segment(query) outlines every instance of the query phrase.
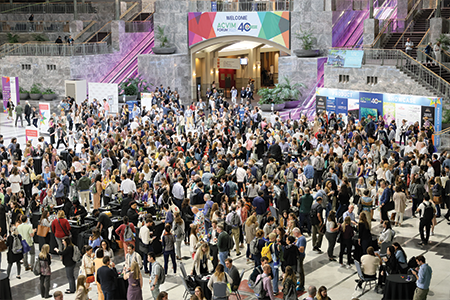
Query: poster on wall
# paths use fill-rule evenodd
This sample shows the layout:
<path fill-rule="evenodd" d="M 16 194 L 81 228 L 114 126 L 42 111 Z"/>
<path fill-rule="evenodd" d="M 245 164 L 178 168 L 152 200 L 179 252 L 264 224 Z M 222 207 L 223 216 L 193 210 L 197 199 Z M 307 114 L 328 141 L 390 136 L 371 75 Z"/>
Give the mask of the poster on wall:
<path fill-rule="evenodd" d="M 364 50 L 328 50 L 328 56 L 327 65 L 336 67 L 353 68 L 361 68 L 362 64 L 362 59 L 364 55 Z"/>
<path fill-rule="evenodd" d="M 359 99 L 360 117 L 362 117 L 361 113 L 363 112 L 365 113 L 370 111 L 371 110 L 361 109 L 364 108 L 368 108 L 375 109 L 377 113 L 376 117 L 384 112 L 383 111 L 383 94 L 368 93 L 360 92 L 359 95 Z"/>
<path fill-rule="evenodd" d="M 316 114 L 318 115 L 325 111 L 326 111 L 327 97 L 320 96 L 316 96 Z"/>
<path fill-rule="evenodd" d="M 267 40 L 272 41 L 286 48 L 290 49 L 290 12 L 277 11 L 273 12 L 267 12 L 192 12 L 188 13 L 188 21 L 189 47 L 203 41 L 217 37 L 230 36 L 242 36 L 255 37 Z"/>
<path fill-rule="evenodd" d="M 361 107 L 359 111 L 360 111 L 360 115 L 361 119 L 363 118 L 368 119 L 369 115 L 370 116 L 376 120 L 378 117 L 378 113 L 377 109 L 373 108 Z"/>
<path fill-rule="evenodd" d="M 48 126 L 50 117 L 51 119 L 50 104 L 48 103 L 40 102 L 39 105 L 39 129 L 40 133 L 48 133 L 49 125 Z"/>
<path fill-rule="evenodd" d="M 38 129 L 33 127 L 34 128 L 29 128 L 25 129 L 25 131 L 26 141 L 28 142 L 30 141 L 34 147 L 36 147 L 38 142 Z"/>
<path fill-rule="evenodd" d="M 144 109 L 142 108 L 146 107 L 146 110 L 150 110 L 150 109 L 152 106 L 152 98 L 153 98 L 151 93 L 141 93 L 141 108 Z"/>
<path fill-rule="evenodd" d="M 89 97 L 89 102 L 92 102 L 95 97 L 99 103 L 103 103 L 103 99 L 105 99 L 109 102 L 110 108 L 109 113 L 118 113 L 118 84 L 112 83 L 88 83 Z"/>
<path fill-rule="evenodd" d="M 359 109 L 353 109 L 355 110 L 350 110 L 348 111 L 348 115 L 351 115 L 355 120 L 359 120 Z"/>
<path fill-rule="evenodd" d="M 394 103 L 383 103 L 383 117 L 385 124 L 390 124 L 392 120 L 396 120 L 396 104 Z"/>
<path fill-rule="evenodd" d="M 3 76 L 2 79 L 2 85 L 3 107 L 3 112 L 6 112 L 7 104 L 9 99 L 11 98 L 11 99 L 16 106 L 19 101 L 20 101 L 19 86 L 19 81 L 18 77 L 9 77 Z"/>

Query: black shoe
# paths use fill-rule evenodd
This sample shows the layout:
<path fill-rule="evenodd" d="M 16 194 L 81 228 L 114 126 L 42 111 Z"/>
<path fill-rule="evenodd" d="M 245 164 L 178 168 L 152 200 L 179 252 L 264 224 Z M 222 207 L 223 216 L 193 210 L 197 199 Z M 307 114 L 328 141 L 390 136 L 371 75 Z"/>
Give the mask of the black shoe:
<path fill-rule="evenodd" d="M 422 241 L 417 244 L 419 245 L 424 245 L 424 243 Z"/>

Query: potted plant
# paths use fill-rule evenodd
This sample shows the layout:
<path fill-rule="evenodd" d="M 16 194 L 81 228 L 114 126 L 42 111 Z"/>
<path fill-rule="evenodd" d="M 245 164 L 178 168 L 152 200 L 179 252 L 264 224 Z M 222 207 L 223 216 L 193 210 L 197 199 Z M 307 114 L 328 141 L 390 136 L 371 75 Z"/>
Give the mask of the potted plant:
<path fill-rule="evenodd" d="M 158 25 L 156 29 L 156 40 L 158 40 L 160 44 L 161 45 L 159 47 L 155 47 L 154 46 L 152 50 L 154 54 L 171 54 L 175 53 L 176 49 L 176 47 L 171 47 L 169 43 L 169 41 L 167 35 L 165 35 L 165 26 L 162 26 L 162 27 Z"/>
<path fill-rule="evenodd" d="M 291 84 L 290 80 L 286 76 L 283 78 L 283 82 L 278 83 L 274 89 L 285 103 L 285 108 L 293 108 L 297 107 L 300 103 L 299 97 L 302 96 L 300 89 L 305 88 L 307 87 L 302 83 L 299 83 Z"/>
<path fill-rule="evenodd" d="M 302 43 L 302 49 L 298 49 L 294 50 L 294 54 L 298 57 L 315 57 L 320 55 L 320 50 L 317 50 L 313 49 L 313 46 L 316 41 L 316 40 L 312 35 L 312 31 L 310 30 L 303 30 L 300 27 L 300 31 L 294 34 L 295 38 L 299 39 Z"/>
<path fill-rule="evenodd" d="M 448 51 L 450 44 L 450 39 L 447 35 L 443 34 L 440 34 L 439 38 L 435 41 L 438 42 L 440 42 L 441 48 L 442 50 L 447 51 Z"/>
<path fill-rule="evenodd" d="M 49 88 L 48 88 L 42 93 L 43 95 L 44 100 L 48 100 L 49 101 L 54 99 L 56 95 L 54 91 Z"/>
<path fill-rule="evenodd" d="M 139 76 L 133 76 L 135 77 L 130 77 L 126 79 L 126 80 L 119 84 L 118 89 L 119 87 L 119 102 L 124 102 L 120 100 L 122 100 L 124 95 L 125 95 L 125 102 L 128 101 L 137 100 L 140 93 L 145 92 L 149 92 L 151 91 L 150 86 L 153 84 L 150 84 Z"/>
<path fill-rule="evenodd" d="M 35 100 L 39 100 L 41 98 L 42 94 L 42 85 L 40 84 L 34 83 L 31 88 L 29 96 L 30 96 L 30 99 Z"/>
<path fill-rule="evenodd" d="M 285 104 L 284 100 L 280 97 L 276 90 L 276 88 L 272 89 L 266 88 L 262 88 L 260 89 L 259 89 L 257 94 L 261 97 L 258 103 L 263 111 L 272 111 L 272 103 L 273 105 L 273 111 L 279 111 L 285 108 Z"/>
<path fill-rule="evenodd" d="M 19 94 L 20 100 L 25 100 L 27 99 L 29 95 L 29 91 L 28 91 L 21 87 L 19 87 L 19 91 L 20 95 Z"/>

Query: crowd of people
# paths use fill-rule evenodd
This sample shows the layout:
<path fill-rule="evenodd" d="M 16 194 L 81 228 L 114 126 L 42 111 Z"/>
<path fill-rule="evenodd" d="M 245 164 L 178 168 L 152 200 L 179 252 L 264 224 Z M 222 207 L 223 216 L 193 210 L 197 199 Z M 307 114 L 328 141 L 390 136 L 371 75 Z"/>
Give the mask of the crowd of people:
<path fill-rule="evenodd" d="M 192 276 L 210 274 L 207 287 L 213 295 L 223 292 L 228 296 L 239 289 L 242 277 L 230 256 L 245 253 L 246 261 L 255 266 L 248 283 L 260 299 L 272 299 L 281 291 L 286 299 L 297 299 L 297 291 L 307 292 L 307 299 L 329 299 L 326 287 L 309 283 L 304 270 L 307 242 L 305 235 L 312 236 L 311 248 L 318 253 L 326 252 L 331 265 L 338 259 L 340 267 L 349 268 L 358 260 L 365 276 L 378 278 L 377 290 L 381 292 L 387 275 L 405 272 L 411 268 L 418 279 L 415 300 L 426 299 L 431 278 L 431 270 L 422 255 L 408 261 L 406 253 L 396 241 L 393 227 L 402 225 L 407 204 L 411 198 L 413 216 L 420 218 L 421 245 L 426 246 L 443 208 L 448 208 L 450 199 L 450 153 L 436 153 L 432 140 L 434 126 L 428 119 L 410 125 L 405 119 L 401 125 L 373 116 L 356 121 L 352 116 L 321 113 L 309 121 L 303 115 L 299 120 L 283 119 L 276 113 L 267 118 L 245 97 L 230 104 L 213 90 L 207 102 L 200 101 L 183 107 L 177 94 L 161 85 L 153 93 L 153 107 L 123 106 L 120 113 L 111 113 L 108 100 L 76 103 L 70 97 L 61 101 L 61 113 L 49 119 L 49 142 L 41 136 L 35 146 L 30 142 L 20 146 L 16 138 L 6 141 L 0 135 L 0 231 L 7 247 L 8 277 L 15 262 L 19 280 L 22 260 L 25 271 L 32 270 L 40 276 L 42 298 L 50 297 L 51 262 L 49 232 L 53 233 L 57 242 L 56 253 L 62 257 L 69 285 L 66 294 L 76 293 L 79 299 L 88 299 L 91 283 L 96 283 L 99 299 L 112 299 L 116 288 L 114 284 L 119 272 L 128 282 L 128 299 L 141 299 L 145 276 L 154 299 L 167 299 L 168 295 L 160 290 L 172 262 L 173 273 L 177 275 L 178 261 L 184 261 L 180 248 L 188 245 L 192 261 L 184 277 L 193 293 L 192 300 L 204 300 L 205 292 L 200 286 L 190 285 Z M 71 225 L 74 221 L 83 223 L 88 214 L 96 219 L 88 244 L 75 246 L 71 238 Z M 123 224 L 114 230 L 110 216 L 102 210 L 117 200 L 120 204 Z M 116 271 L 114 250 L 121 246 L 124 250 L 125 265 L 120 272 Z M 164 267 L 157 260 L 152 247 L 156 239 L 163 247 Z M 384 224 L 377 243 L 373 244 L 372 221 Z M 31 226 L 29 218 L 34 213 L 42 213 L 38 226 Z M 164 222 L 164 230 L 161 236 L 155 236 L 155 222 Z M 81 275 L 75 278 L 77 262 L 81 261 Z M 329 248 L 321 249 L 324 235 Z M 374 250 L 386 250 L 384 258 Z M 221 289 L 221 285 L 231 284 L 231 289 Z M 338 254 L 334 249 L 337 242 L 341 246 Z M 35 247 L 40 252 L 35 264 Z M 449 220 L 449 209 L 444 217 Z M 22 246 L 24 240 L 30 249 Z"/>

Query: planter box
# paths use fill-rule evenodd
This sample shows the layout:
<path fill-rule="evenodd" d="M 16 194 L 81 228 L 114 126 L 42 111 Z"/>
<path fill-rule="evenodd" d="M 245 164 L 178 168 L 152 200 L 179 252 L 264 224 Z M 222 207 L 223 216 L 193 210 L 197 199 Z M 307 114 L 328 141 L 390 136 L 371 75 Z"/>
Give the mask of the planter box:
<path fill-rule="evenodd" d="M 295 100 L 297 101 L 286 101 L 285 104 L 285 108 L 295 108 L 299 105 L 301 101 L 299 100 Z"/>
<path fill-rule="evenodd" d="M 260 107 L 262 111 L 271 112 L 272 110 L 272 105 L 270 104 L 264 104 L 260 106 Z M 285 103 L 281 103 L 283 104 L 275 104 L 274 107 L 274 111 L 280 111 L 284 109 L 285 107 Z"/>
<path fill-rule="evenodd" d="M 21 99 L 19 100 L 24 100 L 28 99 L 29 93 L 20 93 L 19 98 Z"/>
<path fill-rule="evenodd" d="M 43 99 L 49 101 L 54 99 L 56 95 L 57 94 L 43 94 Z"/>
<path fill-rule="evenodd" d="M 303 58 L 310 57 L 316 57 L 320 55 L 320 50 L 306 50 L 296 49 L 298 50 L 294 50 L 294 54 L 298 57 L 305 57 Z"/>
<path fill-rule="evenodd" d="M 176 52 L 176 47 L 153 47 L 152 50 L 154 54 L 165 55 L 172 54 Z"/>
<path fill-rule="evenodd" d="M 40 99 L 42 95 L 43 94 L 34 94 L 30 93 L 30 95 L 29 93 L 30 99 L 35 100 L 40 100 Z"/>

